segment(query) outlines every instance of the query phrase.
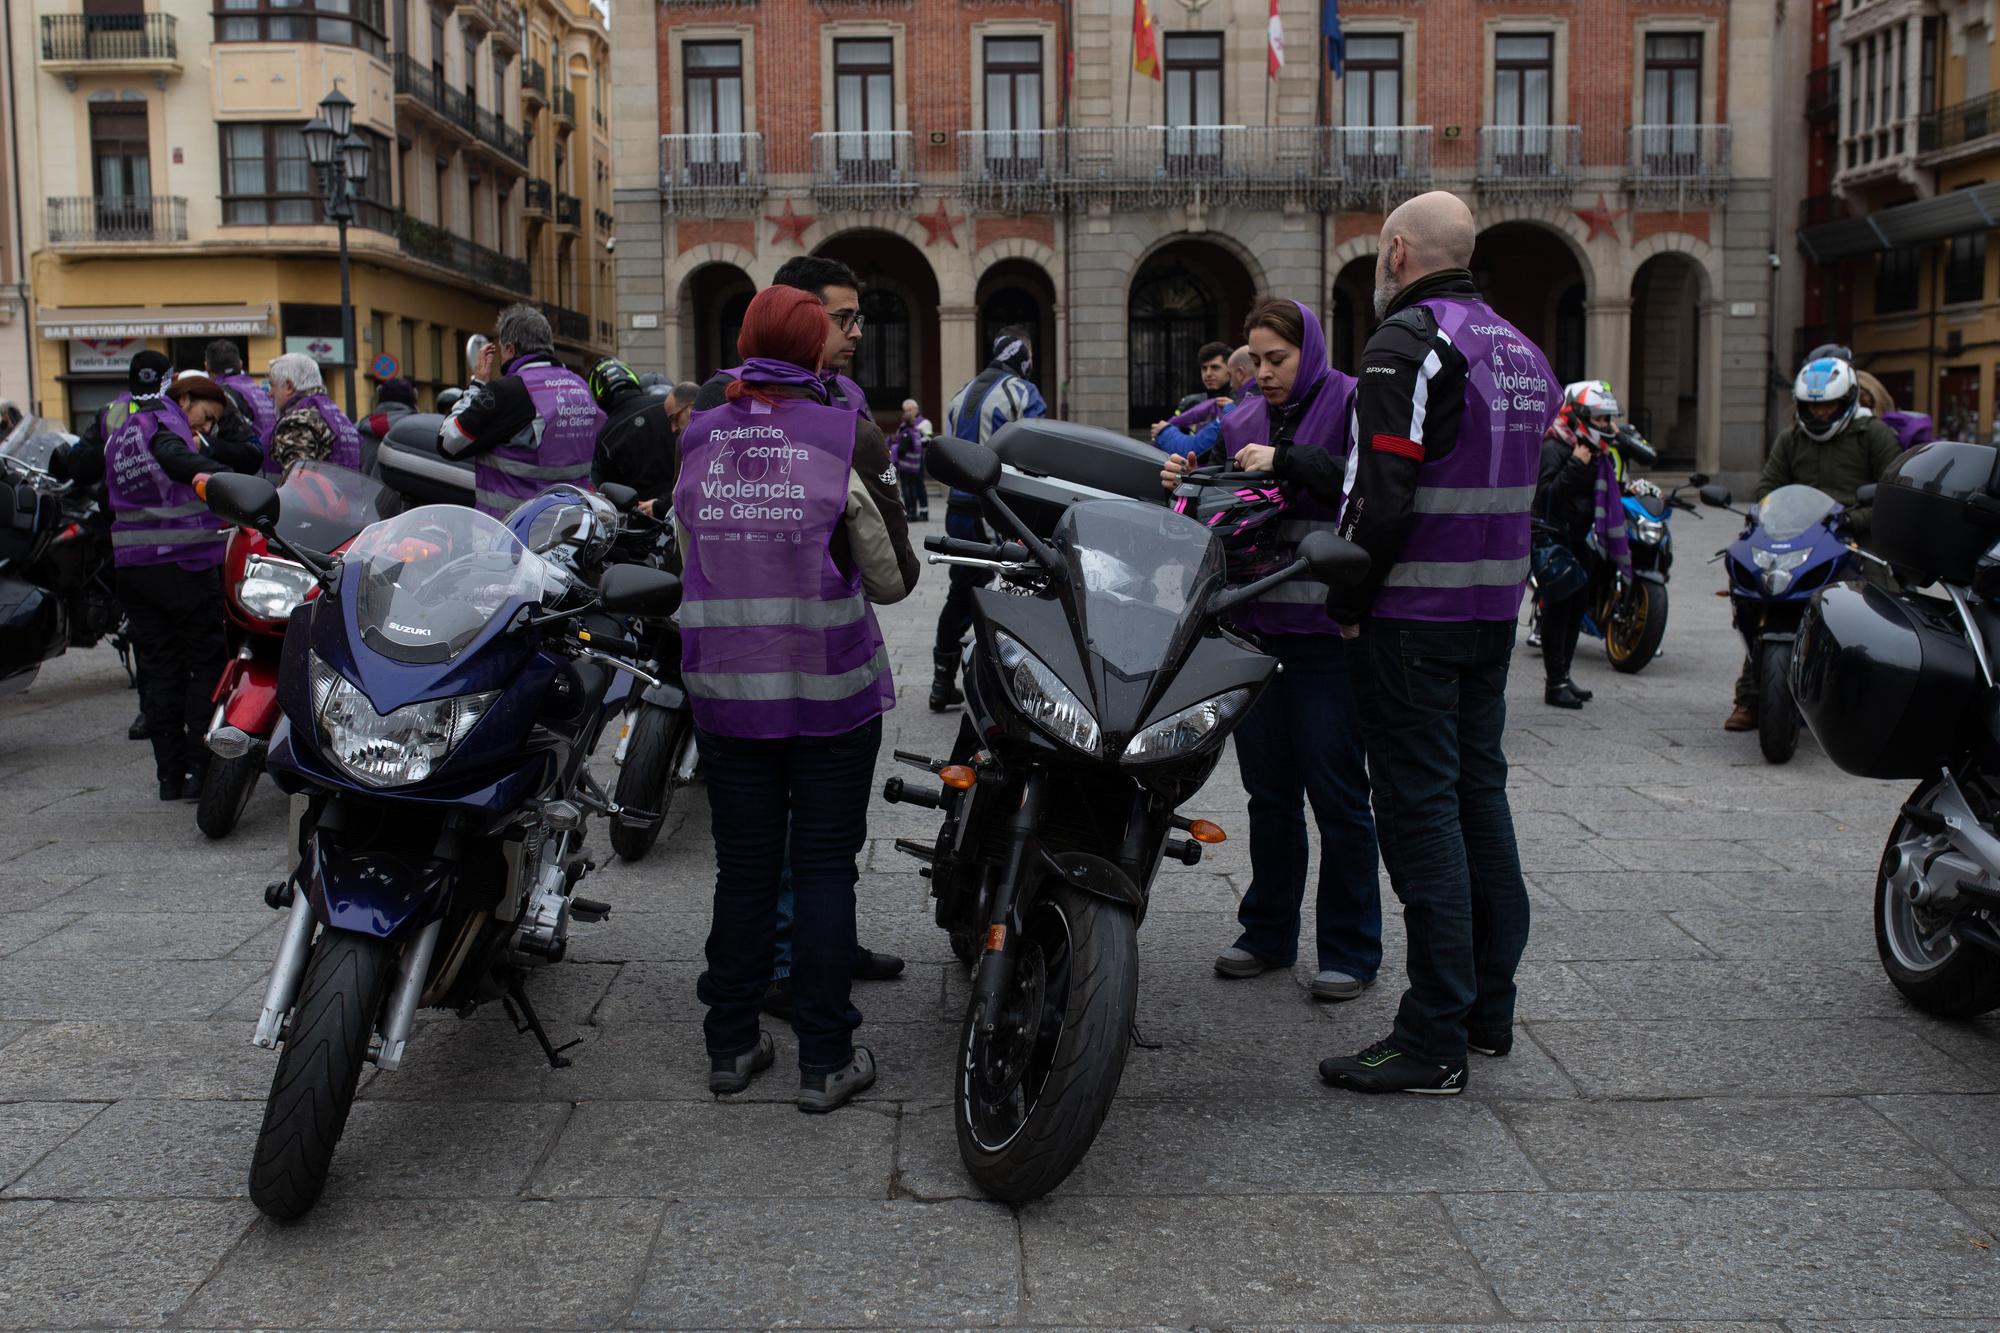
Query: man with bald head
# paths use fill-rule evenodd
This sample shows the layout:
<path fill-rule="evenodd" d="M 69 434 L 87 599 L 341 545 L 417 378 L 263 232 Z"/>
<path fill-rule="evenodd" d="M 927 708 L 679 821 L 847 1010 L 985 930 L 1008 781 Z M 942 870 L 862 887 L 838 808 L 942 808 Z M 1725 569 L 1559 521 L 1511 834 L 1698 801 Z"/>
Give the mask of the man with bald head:
<path fill-rule="evenodd" d="M 1351 680 L 1367 755 L 1382 854 L 1407 919 L 1408 983 L 1390 1036 L 1355 1055 L 1324 1060 L 1319 1071 L 1327 1083 L 1357 1091 L 1454 1095 L 1465 1088 L 1467 1049 L 1498 1058 L 1511 1049 L 1516 970 L 1528 933 L 1528 905 L 1506 790 L 1507 766 L 1502 747 L 1506 675 L 1529 562 L 1530 524 L 1542 435 L 1560 403 L 1558 382 L 1542 352 L 1482 300 L 1468 268 L 1477 231 L 1469 207 L 1450 193 L 1433 191 L 1400 205 L 1382 226 L 1374 305 L 1383 322 L 1367 343 L 1354 398 L 1354 453 L 1340 529 L 1372 558 L 1364 584 L 1332 591 L 1327 609 L 1359 638 Z"/>

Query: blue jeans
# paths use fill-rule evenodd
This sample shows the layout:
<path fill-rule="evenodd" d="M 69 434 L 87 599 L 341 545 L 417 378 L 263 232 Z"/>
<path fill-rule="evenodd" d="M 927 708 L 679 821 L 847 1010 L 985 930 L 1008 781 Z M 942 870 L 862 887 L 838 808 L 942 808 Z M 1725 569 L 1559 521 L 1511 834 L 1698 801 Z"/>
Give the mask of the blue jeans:
<path fill-rule="evenodd" d="M 1249 801 L 1251 882 L 1237 913 L 1242 932 L 1236 946 L 1277 964 L 1295 961 L 1311 846 L 1304 814 L 1309 799 L 1321 841 L 1316 904 L 1317 967 L 1372 981 L 1381 963 L 1381 914 L 1375 825 L 1370 813 L 1368 775 L 1349 682 L 1349 654 L 1339 637 L 1330 635 L 1270 635 L 1263 644 L 1284 667 L 1234 733 L 1238 759 Z"/>
<path fill-rule="evenodd" d="M 1353 688 L 1368 754 L 1378 832 L 1393 889 L 1404 905 L 1408 939 L 1408 988 L 1401 1000 L 1392 1039 L 1398 1050 L 1421 1060 L 1457 1064 L 1465 1057 L 1468 1029 L 1497 1035 L 1511 1030 L 1516 1000 L 1515 973 L 1529 933 L 1529 907 L 1506 789 L 1507 765 L 1502 746 L 1507 671 L 1515 635 L 1514 621 L 1428 622 L 1372 620 L 1363 627 Z"/>
<path fill-rule="evenodd" d="M 845 735 L 753 741 L 699 731 L 698 741 L 707 771 L 718 868 L 711 930 L 707 942 L 708 971 L 697 989 L 708 1009 L 703 1028 L 711 1056 L 736 1056 L 752 1048 L 757 1040 L 760 1002 L 773 975 L 780 884 L 787 858 L 792 870 L 795 940 L 791 979 L 801 1071 L 812 1073 L 842 1069 L 852 1057 L 851 1034 L 862 1018 L 849 999 L 855 942 L 855 889 L 881 732 L 879 719 Z"/>

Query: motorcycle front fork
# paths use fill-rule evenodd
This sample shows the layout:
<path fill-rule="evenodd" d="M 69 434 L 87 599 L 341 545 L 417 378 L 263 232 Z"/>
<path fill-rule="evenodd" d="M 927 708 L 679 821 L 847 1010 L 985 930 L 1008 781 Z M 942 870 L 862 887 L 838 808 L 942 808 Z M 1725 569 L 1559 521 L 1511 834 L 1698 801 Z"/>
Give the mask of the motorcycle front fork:
<path fill-rule="evenodd" d="M 973 977 L 973 994 L 978 1032 L 989 1036 L 995 1031 L 1012 979 L 1025 912 L 1023 890 L 1031 868 L 1030 859 L 1038 855 L 1035 831 L 1041 822 L 1045 803 L 1046 778 L 1039 769 L 1031 769 L 1022 785 L 1018 805 L 1006 818 L 1007 852 L 990 904 L 983 946 Z"/>

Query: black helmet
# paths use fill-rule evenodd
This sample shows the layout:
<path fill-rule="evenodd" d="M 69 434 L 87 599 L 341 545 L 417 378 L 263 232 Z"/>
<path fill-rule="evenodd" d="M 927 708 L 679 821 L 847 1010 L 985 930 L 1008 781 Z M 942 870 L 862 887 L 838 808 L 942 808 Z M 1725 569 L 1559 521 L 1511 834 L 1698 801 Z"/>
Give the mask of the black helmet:
<path fill-rule="evenodd" d="M 1288 506 L 1287 499 L 1275 478 L 1207 468 L 1191 472 L 1171 497 L 1171 508 L 1204 524 L 1221 542 L 1227 558 L 1228 575 L 1233 580 L 1252 580 L 1276 571 L 1290 556 L 1278 539 L 1278 525 Z"/>
<path fill-rule="evenodd" d="M 588 378 L 589 387 L 594 399 L 600 407 L 608 406 L 613 399 L 620 396 L 626 389 L 642 387 L 639 379 L 627 364 L 614 358 L 607 358 L 592 368 Z"/>

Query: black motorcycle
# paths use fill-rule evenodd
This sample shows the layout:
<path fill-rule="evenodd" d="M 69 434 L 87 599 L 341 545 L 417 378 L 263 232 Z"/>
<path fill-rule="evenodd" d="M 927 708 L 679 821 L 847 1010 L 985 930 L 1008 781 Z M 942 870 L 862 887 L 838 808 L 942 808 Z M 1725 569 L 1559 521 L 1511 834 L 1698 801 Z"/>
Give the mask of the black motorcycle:
<path fill-rule="evenodd" d="M 1868 777 L 1918 781 L 1889 831 L 1873 892 L 1877 950 L 1892 984 L 1917 1007 L 1935 1015 L 1964 1019 L 2000 1008 L 2000 691 L 1994 670 L 2000 647 L 2000 453 L 1984 445 L 1938 442 L 1904 453 L 1875 489 L 1872 539 L 1877 556 L 1895 576 L 1895 587 L 1876 581 L 1829 585 L 1816 592 L 1800 623 L 1788 682 L 1801 714 L 1829 758 L 1845 771 Z"/>
<path fill-rule="evenodd" d="M 1156 454 L 1135 472 L 1152 499 L 1082 499 L 1061 509 L 1045 540 L 1002 497 L 1000 453 L 949 438 L 933 444 L 927 467 L 940 482 L 979 495 L 989 521 L 1014 539 L 988 543 L 931 536 L 932 562 L 990 569 L 1003 584 L 976 592 L 960 737 L 947 760 L 897 752 L 896 759 L 935 774 L 939 787 L 891 778 L 885 799 L 942 810 L 943 824 L 933 844 L 899 841 L 931 880 L 937 923 L 975 972 L 958 1052 L 955 1086 L 957 1137 L 966 1169 L 987 1193 L 1010 1202 L 1040 1197 L 1065 1179 L 1094 1140 L 1122 1075 L 1137 999 L 1136 932 L 1164 857 L 1194 865 L 1223 830 L 1176 814 L 1213 772 L 1228 734 L 1274 675 L 1276 661 L 1226 630 L 1224 613 L 1306 571 L 1324 583 L 1346 583 L 1366 573 L 1366 553 L 1326 532 L 1312 533 L 1289 566 L 1254 583 L 1228 588 L 1221 542 L 1202 524 L 1162 506 Z M 1022 496 L 1047 495 L 1049 484 L 1012 470 Z"/>
<path fill-rule="evenodd" d="M 99 501 L 69 481 L 64 464 L 75 438 L 47 418 L 25 418 L 0 444 L 0 538 L 0 689 L 21 690 L 32 684 L 42 664 L 73 647 L 87 648 L 109 639 L 131 679 L 133 667 L 123 614 L 114 592 L 108 515 Z"/>

